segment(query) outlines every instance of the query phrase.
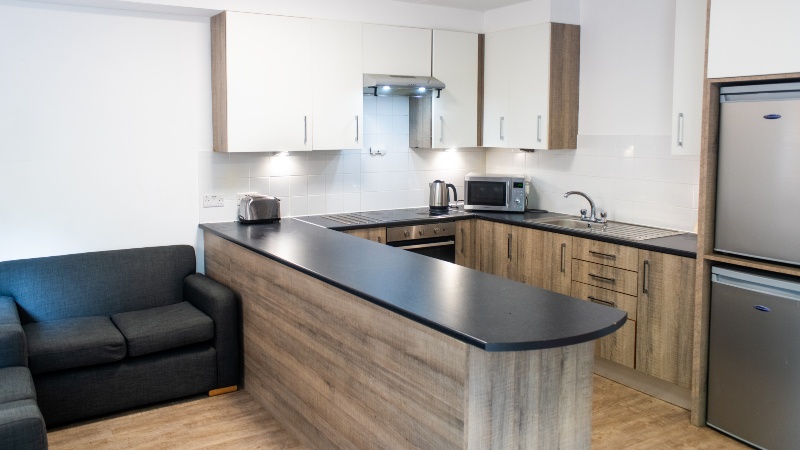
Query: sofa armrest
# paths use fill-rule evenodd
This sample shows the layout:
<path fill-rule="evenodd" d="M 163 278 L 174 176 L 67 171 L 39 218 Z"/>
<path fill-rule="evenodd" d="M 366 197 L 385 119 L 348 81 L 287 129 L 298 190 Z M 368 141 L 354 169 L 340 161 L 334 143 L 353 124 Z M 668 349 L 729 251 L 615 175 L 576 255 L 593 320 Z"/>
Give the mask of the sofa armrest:
<path fill-rule="evenodd" d="M 19 366 L 27 367 L 27 344 L 24 332 L 22 328 L 14 299 L 0 295 L 0 368 L 6 367 Z"/>
<path fill-rule="evenodd" d="M 215 331 L 213 342 L 217 355 L 217 370 L 218 387 L 224 387 L 237 385 L 239 380 L 239 327 L 238 306 L 233 291 L 202 274 L 196 273 L 186 277 L 184 283 L 184 299 L 203 312 L 214 321 Z"/>

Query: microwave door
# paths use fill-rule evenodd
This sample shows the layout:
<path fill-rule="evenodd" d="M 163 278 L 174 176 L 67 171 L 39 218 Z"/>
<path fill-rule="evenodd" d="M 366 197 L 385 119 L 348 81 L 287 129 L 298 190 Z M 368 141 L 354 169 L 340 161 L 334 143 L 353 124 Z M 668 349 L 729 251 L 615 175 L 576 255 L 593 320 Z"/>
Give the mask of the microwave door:
<path fill-rule="evenodd" d="M 508 189 L 506 182 L 490 181 L 476 181 L 468 181 L 467 203 L 472 206 L 497 207 L 505 208 L 507 204 Z"/>

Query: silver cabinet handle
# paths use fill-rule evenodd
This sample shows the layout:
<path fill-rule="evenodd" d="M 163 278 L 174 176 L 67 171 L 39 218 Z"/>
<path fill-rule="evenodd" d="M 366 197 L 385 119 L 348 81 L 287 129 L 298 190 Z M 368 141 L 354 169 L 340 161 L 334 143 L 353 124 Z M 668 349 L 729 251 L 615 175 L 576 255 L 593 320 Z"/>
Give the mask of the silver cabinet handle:
<path fill-rule="evenodd" d="M 308 144 L 307 143 L 307 116 L 304 116 L 304 145 Z"/>
<path fill-rule="evenodd" d="M 464 252 L 464 248 L 465 232 L 463 226 L 461 229 L 460 227 L 461 241 L 461 245 L 460 252 L 463 256 Z"/>
<path fill-rule="evenodd" d="M 511 251 L 512 235 L 511 233 L 508 234 L 507 245 L 507 255 L 508 259 L 511 259 L 512 257 Z"/>
<path fill-rule="evenodd" d="M 440 116 L 440 137 L 439 142 L 443 142 L 443 135 L 444 121 L 443 116 Z"/>
<path fill-rule="evenodd" d="M 593 278 L 601 281 L 608 282 L 613 284 L 616 280 L 614 278 L 610 278 L 597 275 L 590 273 L 588 275 Z"/>
<path fill-rule="evenodd" d="M 562 243 L 561 246 L 561 272 L 564 273 L 565 271 L 565 259 L 566 247 L 566 243 Z"/>
<path fill-rule="evenodd" d="M 616 259 L 616 255 L 604 253 L 593 251 L 590 250 L 589 253 L 595 256 L 605 257 L 607 258 Z"/>
<path fill-rule="evenodd" d="M 537 117 L 537 142 L 541 142 L 541 130 L 542 116 L 540 115 L 538 116 Z"/>
<path fill-rule="evenodd" d="M 504 128 L 504 118 L 502 115 L 500 118 L 500 140 L 504 140 L 504 136 L 503 132 Z"/>
<path fill-rule="evenodd" d="M 684 143 L 684 114 L 679 112 L 678 117 L 677 142 L 678 147 L 683 147 Z"/>
<path fill-rule="evenodd" d="M 355 116 L 356 126 L 356 131 L 355 142 L 358 142 L 359 140 L 359 116 L 357 115 Z"/>
<path fill-rule="evenodd" d="M 377 242 L 380 243 L 382 243 L 382 237 L 380 236 L 377 237 Z"/>
<path fill-rule="evenodd" d="M 616 307 L 616 304 L 612 301 L 608 301 L 596 298 L 592 296 L 588 296 L 587 299 L 594 303 L 602 304 L 608 306 L 612 307 Z"/>
<path fill-rule="evenodd" d="M 643 263 L 643 276 L 642 289 L 642 293 L 646 294 L 650 293 L 648 291 L 649 265 L 649 262 L 650 261 L 646 260 Z"/>

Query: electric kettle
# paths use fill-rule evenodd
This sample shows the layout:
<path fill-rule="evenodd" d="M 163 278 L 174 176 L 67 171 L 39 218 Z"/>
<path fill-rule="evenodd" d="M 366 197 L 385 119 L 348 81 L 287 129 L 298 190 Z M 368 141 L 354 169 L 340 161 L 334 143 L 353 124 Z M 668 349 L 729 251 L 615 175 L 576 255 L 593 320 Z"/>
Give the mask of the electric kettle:
<path fill-rule="evenodd" d="M 440 180 L 435 180 L 434 182 L 429 184 L 430 189 L 429 206 L 431 210 L 439 211 L 448 209 L 450 201 L 449 193 L 449 189 L 452 188 L 453 194 L 453 201 L 457 203 L 457 192 L 455 186 Z"/>

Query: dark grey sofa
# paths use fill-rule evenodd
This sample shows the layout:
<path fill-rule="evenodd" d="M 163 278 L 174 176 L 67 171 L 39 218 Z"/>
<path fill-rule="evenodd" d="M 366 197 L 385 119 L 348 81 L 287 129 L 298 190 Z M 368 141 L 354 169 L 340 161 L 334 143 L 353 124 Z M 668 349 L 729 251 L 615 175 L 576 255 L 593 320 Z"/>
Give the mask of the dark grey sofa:
<path fill-rule="evenodd" d="M 191 246 L 180 245 L 109 251 L 0 262 L 0 304 L 13 302 L 19 323 L 10 327 L 23 330 L 0 335 L 0 364 L 28 367 L 33 376 L 38 405 L 48 427 L 126 409 L 237 385 L 239 376 L 239 331 L 238 306 L 232 291 L 195 271 L 195 253 Z M 0 306 L 0 325 L 4 321 Z"/>

